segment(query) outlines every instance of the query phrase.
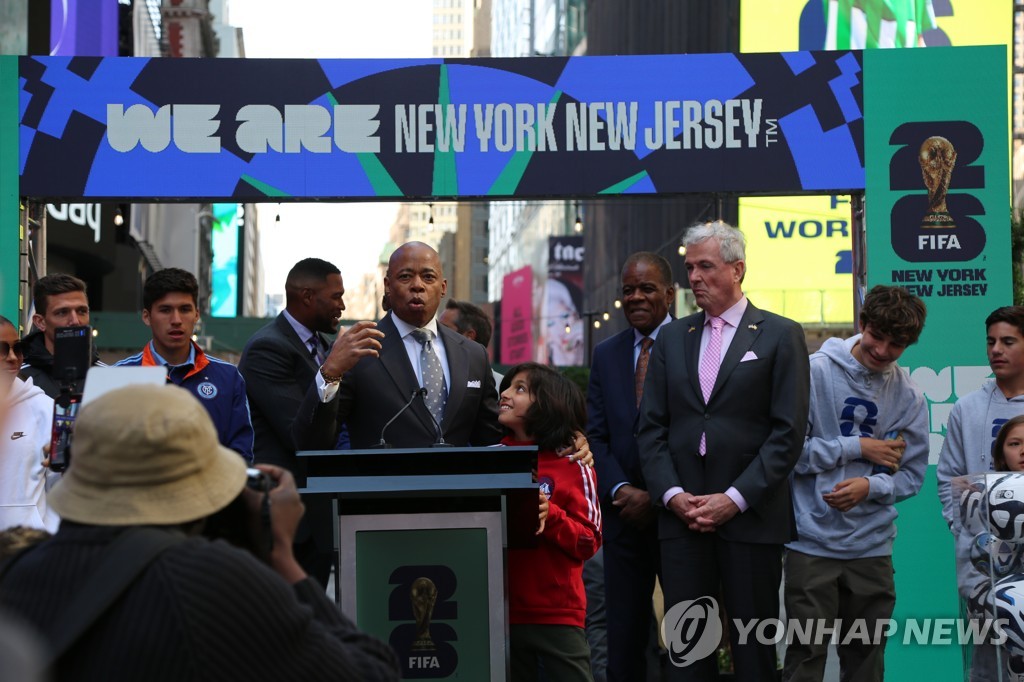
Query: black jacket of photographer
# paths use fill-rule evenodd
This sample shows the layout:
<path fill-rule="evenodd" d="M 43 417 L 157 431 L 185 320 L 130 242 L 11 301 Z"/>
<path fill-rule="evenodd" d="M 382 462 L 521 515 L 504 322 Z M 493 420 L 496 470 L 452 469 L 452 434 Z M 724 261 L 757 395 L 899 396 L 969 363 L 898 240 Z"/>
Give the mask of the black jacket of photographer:
<path fill-rule="evenodd" d="M 397 681 L 401 674 L 391 648 L 359 630 L 324 593 L 315 581 L 308 578 L 291 585 L 245 550 L 195 535 L 166 550 L 148 565 L 123 594 L 56 663 L 55 680 L 176 682 L 207 680 Z M 55 537 L 28 551 L 9 571 L 0 584 L 0 606 L 44 632 L 48 632 L 105 557 L 104 552 L 126 527 L 82 525 L 64 521 Z"/>
<path fill-rule="evenodd" d="M 46 349 L 44 333 L 35 329 L 23 339 L 24 352 L 23 364 L 19 372 L 19 377 L 24 379 L 32 378 L 34 384 L 39 387 L 51 398 L 56 399 L 60 394 L 60 383 L 54 372 L 54 356 Z M 99 359 L 98 351 L 93 346 L 93 360 L 91 366 L 105 366 Z M 78 384 L 78 392 L 81 393 L 84 386 L 84 379 Z"/>

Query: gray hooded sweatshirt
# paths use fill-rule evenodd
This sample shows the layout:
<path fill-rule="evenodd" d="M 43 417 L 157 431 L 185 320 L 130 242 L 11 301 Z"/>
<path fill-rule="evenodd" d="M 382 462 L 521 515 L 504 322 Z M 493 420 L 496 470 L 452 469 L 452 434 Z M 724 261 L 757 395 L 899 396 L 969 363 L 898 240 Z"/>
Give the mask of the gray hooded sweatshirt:
<path fill-rule="evenodd" d="M 922 484 L 928 461 L 928 415 L 923 394 L 911 381 L 906 371 L 894 363 L 881 373 L 871 372 L 853 357 L 852 349 L 862 336 L 858 335 L 848 339 L 830 339 L 810 358 L 811 384 L 808 432 L 800 459 L 792 473 L 793 500 L 799 539 L 786 547 L 809 555 L 841 559 L 854 559 L 891 555 L 897 515 L 894 503 L 917 494 Z M 906 448 L 896 473 L 873 471 L 875 465 L 861 456 L 860 437 L 882 439 L 891 432 L 899 432 L 906 442 Z M 858 505 L 845 512 L 833 509 L 821 497 L 843 480 L 864 476 L 869 482 L 869 494 Z"/>

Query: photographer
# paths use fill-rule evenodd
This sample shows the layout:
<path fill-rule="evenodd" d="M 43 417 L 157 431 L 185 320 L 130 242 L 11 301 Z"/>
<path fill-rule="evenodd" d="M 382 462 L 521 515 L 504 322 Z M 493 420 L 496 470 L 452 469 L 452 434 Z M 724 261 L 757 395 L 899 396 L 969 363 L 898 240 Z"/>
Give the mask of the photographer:
<path fill-rule="evenodd" d="M 247 488 L 246 464 L 236 453 L 220 445 L 210 417 L 196 399 L 175 386 L 132 386 L 110 392 L 82 408 L 75 431 L 75 461 L 49 498 L 63 520 L 57 535 L 11 560 L 0 579 L 0 604 L 37 627 L 52 648 L 54 679 L 153 680 L 235 679 L 368 680 L 398 679 L 399 671 L 390 648 L 358 630 L 324 595 L 323 589 L 305 574 L 292 555 L 292 540 L 303 509 L 291 474 L 277 466 L 260 466 L 274 487 L 267 493 Z M 208 518 L 232 505 L 240 494 L 251 513 L 249 527 L 266 531 L 259 512 L 268 508 L 271 539 L 268 567 L 246 551 L 200 535 Z M 87 619 L 82 594 L 121 593 Z M 89 622 L 80 636 L 68 636 L 68 622 Z M 125 578 L 124 564 L 141 564 Z M 123 589 L 110 590 L 116 580 L 124 580 Z"/>

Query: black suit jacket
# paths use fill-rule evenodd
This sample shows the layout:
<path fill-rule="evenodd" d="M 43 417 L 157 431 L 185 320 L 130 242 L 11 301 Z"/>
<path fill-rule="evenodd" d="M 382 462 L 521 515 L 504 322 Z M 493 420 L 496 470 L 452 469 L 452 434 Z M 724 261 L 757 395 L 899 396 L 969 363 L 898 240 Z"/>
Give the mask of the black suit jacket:
<path fill-rule="evenodd" d="M 634 329 L 630 327 L 598 344 L 594 350 L 587 395 L 588 413 L 587 436 L 594 458 L 606 540 L 613 539 L 627 527 L 619 518 L 619 509 L 612 505 L 612 491 L 619 483 L 627 483 L 646 490 L 635 434 L 637 426 L 638 410 L 635 399 Z"/>
<path fill-rule="evenodd" d="M 343 377 L 337 395 L 326 404 L 320 401 L 315 380 L 310 382 L 293 427 L 293 435 L 299 449 L 332 449 L 337 437 L 339 423 L 346 422 L 353 448 L 366 448 L 378 444 L 384 424 L 399 411 L 419 385 L 402 340 L 389 312 L 377 325 L 384 334 L 380 356 L 363 358 Z M 500 440 L 503 431 L 497 421 L 497 395 L 490 366 L 483 346 L 438 324 L 439 335 L 446 352 L 451 380 L 443 420 L 441 426 L 445 441 L 455 446 L 495 444 Z M 386 430 L 385 439 L 397 448 L 428 447 L 436 441 L 436 429 L 423 401 L 418 399 Z"/>
<path fill-rule="evenodd" d="M 291 427 L 307 389 L 319 368 L 305 343 L 298 335 L 283 314 L 256 332 L 245 347 L 237 368 L 245 379 L 255 437 L 254 452 L 256 462 L 278 465 L 292 471 L 301 487 L 305 480 L 305 469 L 295 456 L 295 446 L 292 440 Z"/>
<path fill-rule="evenodd" d="M 587 396 L 588 404 L 588 440 L 595 459 L 599 492 L 602 503 L 610 503 L 612 488 L 622 482 L 646 489 L 643 478 L 635 435 L 638 413 L 634 389 L 635 368 L 633 359 L 635 334 L 633 327 L 629 328 L 598 344 L 594 351 Z"/>
<path fill-rule="evenodd" d="M 658 505 L 667 490 L 676 485 L 693 494 L 724 493 L 731 485 L 741 493 L 750 507 L 717 529 L 720 538 L 741 542 L 781 544 L 796 538 L 788 476 L 800 456 L 806 431 L 809 395 L 809 360 L 802 328 L 792 320 L 758 309 L 749 303 L 722 363 L 709 401 L 705 404 L 699 382 L 698 368 L 701 336 L 705 317 L 703 312 L 675 321 L 661 330 L 652 351 L 639 422 L 638 440 L 643 471 L 650 494 Z M 662 538 L 677 537 L 691 531 L 673 514 L 662 513 L 658 532 Z M 707 456 L 699 455 L 700 434 L 706 433 Z"/>

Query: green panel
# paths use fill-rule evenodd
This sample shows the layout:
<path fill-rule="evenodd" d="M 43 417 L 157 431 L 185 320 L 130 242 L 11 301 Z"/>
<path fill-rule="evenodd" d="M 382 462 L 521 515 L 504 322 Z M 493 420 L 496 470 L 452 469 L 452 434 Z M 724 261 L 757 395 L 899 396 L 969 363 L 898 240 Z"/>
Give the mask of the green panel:
<path fill-rule="evenodd" d="M 952 538 L 942 519 L 936 493 L 935 470 L 950 404 L 977 386 L 960 385 L 973 373 L 987 373 L 983 321 L 994 308 L 1011 303 L 1009 172 L 1007 147 L 1006 78 L 1006 50 L 1004 46 L 864 51 L 864 85 L 868 284 L 903 285 L 921 296 L 928 308 L 927 324 L 918 344 L 907 349 L 901 361 L 925 392 L 930 416 L 930 466 L 920 495 L 901 504 L 894 558 L 897 590 L 896 620 L 959 617 Z M 904 645 L 901 639 L 890 639 L 886 655 L 887 679 L 960 679 L 961 657 L 958 646 Z M 949 159 L 948 148 L 929 141 L 934 136 L 954 137 L 957 154 L 946 204 L 954 227 L 937 227 L 925 220 L 931 204 L 919 159 L 922 148 L 947 150 L 937 156 Z"/>
<path fill-rule="evenodd" d="M 434 164 L 432 183 L 432 195 L 458 195 L 458 187 L 455 153 L 452 143 L 447 151 L 441 151 L 436 141 L 442 135 L 441 131 L 445 123 L 444 118 L 447 114 L 443 113 L 435 123 L 436 134 L 435 139 Z M 448 106 L 451 102 L 448 79 L 447 67 L 442 63 L 440 70 L 438 101 L 442 112 L 446 112 Z"/>
<path fill-rule="evenodd" d="M 0 314 L 12 320 L 18 320 L 20 311 L 19 296 L 20 261 L 19 178 L 19 89 L 17 56 L 0 56 Z"/>
<path fill-rule="evenodd" d="M 424 529 L 404 531 L 360 531 L 355 535 L 358 563 L 356 576 L 357 610 L 355 619 L 360 628 L 392 645 L 405 669 L 407 679 L 491 680 L 490 667 L 487 546 L 487 530 L 480 528 L 463 529 Z M 436 594 L 429 630 L 432 645 L 417 645 L 413 600 L 417 579 L 430 579 Z"/>

